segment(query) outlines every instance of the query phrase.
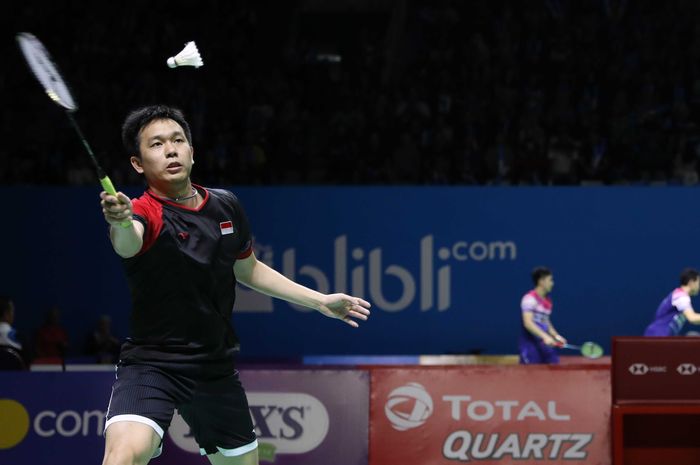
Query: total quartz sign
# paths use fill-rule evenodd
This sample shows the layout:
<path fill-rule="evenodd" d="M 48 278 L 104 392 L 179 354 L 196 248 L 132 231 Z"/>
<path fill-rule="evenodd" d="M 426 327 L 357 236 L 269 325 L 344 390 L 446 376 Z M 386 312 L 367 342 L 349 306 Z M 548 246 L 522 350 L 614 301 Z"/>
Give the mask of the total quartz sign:
<path fill-rule="evenodd" d="M 370 465 L 442 465 L 466 463 L 494 464 L 512 463 L 525 464 L 582 463 L 596 465 L 610 465 L 610 376 L 607 368 L 594 367 L 506 366 L 476 367 L 435 367 L 403 369 L 380 368 L 372 371 L 370 452 Z"/>

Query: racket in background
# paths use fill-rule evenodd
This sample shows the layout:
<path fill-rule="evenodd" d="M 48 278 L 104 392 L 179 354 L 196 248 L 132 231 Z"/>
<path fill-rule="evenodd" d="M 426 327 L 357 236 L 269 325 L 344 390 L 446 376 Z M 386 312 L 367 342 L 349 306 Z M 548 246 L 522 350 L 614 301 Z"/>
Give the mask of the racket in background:
<path fill-rule="evenodd" d="M 575 350 L 580 352 L 582 356 L 591 359 L 596 359 L 601 357 L 604 353 L 604 352 L 601 346 L 594 342 L 588 341 L 580 345 L 564 344 L 560 346 L 561 348 Z"/>
<path fill-rule="evenodd" d="M 91 159 L 102 187 L 108 194 L 116 196 L 116 191 L 113 184 L 102 168 L 72 114 L 79 109 L 76 102 L 48 52 L 41 42 L 32 33 L 22 32 L 15 37 L 28 65 L 50 99 L 65 109 L 65 113 Z M 122 226 L 128 227 L 131 222 L 124 222 Z"/>

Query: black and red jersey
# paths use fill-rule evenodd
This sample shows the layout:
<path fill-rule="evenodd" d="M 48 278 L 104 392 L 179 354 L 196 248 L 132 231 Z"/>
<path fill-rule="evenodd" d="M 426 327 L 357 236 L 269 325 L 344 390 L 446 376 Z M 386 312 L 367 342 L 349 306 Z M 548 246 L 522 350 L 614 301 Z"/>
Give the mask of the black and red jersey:
<path fill-rule="evenodd" d="M 205 362 L 229 362 L 238 348 L 238 339 L 230 323 L 235 297 L 236 279 L 233 268 L 237 259 L 247 257 L 253 252 L 250 227 L 242 207 L 235 195 L 228 191 L 194 186 L 203 197 L 203 203 L 195 210 L 161 198 L 148 191 L 133 201 L 134 219 L 144 225 L 143 247 L 136 256 L 123 260 L 132 297 L 131 334 L 122 348 L 121 359 L 125 362 L 165 363 L 185 366 Z"/>

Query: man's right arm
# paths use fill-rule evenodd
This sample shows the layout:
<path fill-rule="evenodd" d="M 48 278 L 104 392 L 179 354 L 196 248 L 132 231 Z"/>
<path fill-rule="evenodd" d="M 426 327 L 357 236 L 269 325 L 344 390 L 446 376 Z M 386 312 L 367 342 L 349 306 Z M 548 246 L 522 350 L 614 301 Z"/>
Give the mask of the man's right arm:
<path fill-rule="evenodd" d="M 546 345 L 551 346 L 557 345 L 554 338 L 541 329 L 534 321 L 534 317 L 532 311 L 523 311 L 522 314 L 523 324 L 528 331 L 536 337 L 540 338 Z"/>
<path fill-rule="evenodd" d="M 129 258 L 134 256 L 142 249 L 143 241 L 144 228 L 140 221 L 133 221 L 133 212 L 131 200 L 124 194 L 119 192 L 116 197 L 103 192 L 100 195 L 103 212 L 105 219 L 110 225 L 110 238 L 115 252 L 123 258 Z"/>
<path fill-rule="evenodd" d="M 690 307 L 683 310 L 683 314 L 689 323 L 693 324 L 698 325 L 700 324 L 700 313 L 695 312 L 693 308 L 691 307 Z"/>

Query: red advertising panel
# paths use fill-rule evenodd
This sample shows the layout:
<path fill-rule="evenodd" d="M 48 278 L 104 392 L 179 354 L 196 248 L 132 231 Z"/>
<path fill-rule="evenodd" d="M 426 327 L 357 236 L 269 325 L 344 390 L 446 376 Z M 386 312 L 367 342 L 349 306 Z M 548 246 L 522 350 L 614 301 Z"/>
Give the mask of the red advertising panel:
<path fill-rule="evenodd" d="M 476 462 L 484 465 L 510 463 L 526 464 L 579 463 L 589 465 L 607 465 L 611 464 L 610 435 L 610 374 L 607 366 L 576 367 L 524 366 L 473 366 L 464 367 L 378 368 L 372 370 L 370 410 L 370 465 L 446 465 Z"/>
<path fill-rule="evenodd" d="M 613 341 L 613 404 L 637 403 L 700 403 L 700 338 L 690 337 L 615 337 Z"/>

